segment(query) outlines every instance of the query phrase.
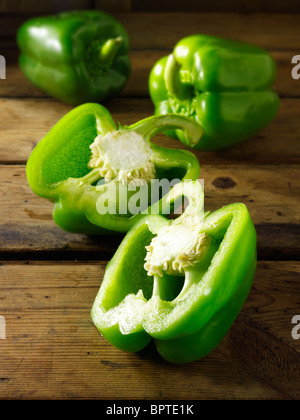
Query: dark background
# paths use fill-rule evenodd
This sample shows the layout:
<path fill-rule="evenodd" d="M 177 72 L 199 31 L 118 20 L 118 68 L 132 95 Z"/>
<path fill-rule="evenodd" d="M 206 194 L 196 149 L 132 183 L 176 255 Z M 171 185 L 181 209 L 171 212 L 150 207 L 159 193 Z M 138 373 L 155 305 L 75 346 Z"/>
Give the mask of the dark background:
<path fill-rule="evenodd" d="M 189 12 L 193 11 L 198 12 L 247 13 L 259 12 L 266 13 L 300 13 L 300 2 L 296 0 L 285 1 L 281 0 L 206 0 L 199 1 L 191 0 L 98 0 L 54 0 L 50 1 L 30 0 L 2 0 L 0 3 L 0 13 L 50 13 L 70 9 L 75 9 L 94 8 L 116 13 L 133 12 L 174 12 L 178 11 Z"/>

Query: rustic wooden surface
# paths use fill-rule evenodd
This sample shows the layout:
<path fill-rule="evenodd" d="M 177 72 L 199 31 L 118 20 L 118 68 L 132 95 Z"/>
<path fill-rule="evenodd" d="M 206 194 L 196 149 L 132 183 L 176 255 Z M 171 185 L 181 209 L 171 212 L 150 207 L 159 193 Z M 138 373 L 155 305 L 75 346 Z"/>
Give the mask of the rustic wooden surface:
<path fill-rule="evenodd" d="M 227 336 L 210 355 L 199 361 L 183 366 L 174 366 L 162 360 L 151 345 L 137 354 L 128 354 L 115 349 L 99 336 L 91 321 L 89 313 L 102 279 L 105 267 L 121 240 L 119 236 L 95 238 L 67 234 L 54 225 L 51 215 L 52 204 L 32 194 L 26 180 L 25 165 L 32 148 L 71 107 L 49 98 L 29 83 L 18 69 L 15 31 L 25 16 L 18 13 L 0 16 L 0 53 L 7 58 L 7 80 L 0 80 L 0 216 L 0 315 L 6 319 L 6 339 L 0 339 L 0 399 L 174 399 L 298 399 L 300 395 L 300 341 L 292 337 L 292 317 L 300 313 L 299 257 L 300 129 L 299 117 L 300 103 L 300 82 L 291 78 L 291 58 L 300 52 L 299 15 L 294 14 L 174 13 L 130 13 L 130 6 L 139 4 L 128 1 L 123 14 L 114 14 L 127 27 L 131 40 L 132 75 L 121 96 L 106 103 L 115 120 L 127 125 L 152 114 L 153 107 L 148 95 L 147 79 L 151 67 L 158 58 L 167 54 L 181 37 L 200 32 L 235 38 L 255 43 L 269 51 L 278 64 L 278 76 L 275 87 L 281 98 L 281 108 L 274 122 L 251 140 L 228 151 L 197 153 L 201 166 L 201 177 L 205 179 L 206 209 L 210 211 L 230 202 L 241 201 L 247 204 L 256 227 L 258 236 L 258 269 L 250 296 Z M 181 144 L 159 135 L 156 143 L 183 148 Z M 13 11 L 14 2 L 5 2 L 8 13 Z"/>

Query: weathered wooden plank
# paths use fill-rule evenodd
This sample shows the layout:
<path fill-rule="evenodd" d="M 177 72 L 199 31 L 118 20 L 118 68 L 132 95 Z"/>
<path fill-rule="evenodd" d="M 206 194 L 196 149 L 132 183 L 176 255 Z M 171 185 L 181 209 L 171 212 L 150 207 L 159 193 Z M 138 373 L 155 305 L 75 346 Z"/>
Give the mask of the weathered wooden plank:
<path fill-rule="evenodd" d="M 256 278 L 251 292 L 243 311 L 240 315 L 239 319 L 242 323 L 236 322 L 230 333 L 238 352 L 244 360 L 247 360 L 248 365 L 261 379 L 286 395 L 298 399 L 300 395 L 299 378 L 300 359 L 299 354 L 300 349 L 299 340 L 292 335 L 292 329 L 297 326 L 292 321 L 294 316 L 300 313 L 300 286 L 299 281 L 300 267 L 299 262 L 289 262 L 285 263 L 259 262 Z"/>
<path fill-rule="evenodd" d="M 299 145 L 300 127 L 298 120 L 300 99 L 282 99 L 280 110 L 274 121 L 255 137 L 242 144 L 227 150 L 216 152 L 204 152 L 194 151 L 201 164 L 222 164 L 226 163 L 239 164 L 252 163 L 263 164 L 300 164 L 300 150 Z M 1 132 L 0 137 L 0 163 L 25 163 L 33 149 L 40 139 L 45 136 L 48 132 L 72 107 L 66 105 L 56 101 L 43 98 L 25 99 L 0 99 L 0 106 L 1 110 L 0 117 Z M 104 104 L 111 112 L 114 119 L 124 125 L 130 124 L 152 115 L 154 111 L 152 101 L 148 98 L 116 98 L 108 101 Z M 153 140 L 164 147 L 187 149 L 179 142 L 162 135 Z"/>
<path fill-rule="evenodd" d="M 45 99 L 41 100 L 36 99 L 27 101 L 21 100 L 10 100 L 0 99 L 0 106 L 1 110 L 0 119 L 1 128 L 0 147 L 0 158 L 2 162 L 7 160 L 10 155 L 11 162 L 25 161 L 29 158 L 30 151 L 40 139 L 61 117 L 72 109 L 71 107 L 58 102 Z M 41 125 L 39 120 L 43 115 L 43 128 L 44 134 L 41 135 Z M 23 154 L 26 149 L 25 155 Z"/>
<path fill-rule="evenodd" d="M 253 166 L 202 165 L 201 176 L 204 180 L 204 185 L 206 197 L 205 210 L 212 211 L 224 205 L 236 202 L 244 202 L 249 209 L 258 233 L 258 248 L 259 258 L 270 258 L 275 252 L 276 258 L 296 258 L 299 254 L 299 169 L 295 166 Z M 33 253 L 32 258 L 39 258 L 35 252 L 54 252 L 51 258 L 74 258 L 74 253 L 82 258 L 92 253 L 93 257 L 107 258 L 113 254 L 120 241 L 120 236 L 99 237 L 93 238 L 83 235 L 73 235 L 64 232 L 55 225 L 52 219 L 52 204 L 46 200 L 35 196 L 31 191 L 26 179 L 25 166 L 0 166 L 0 176 L 3 181 L 0 187 L 1 200 L 0 207 L 1 220 L 0 225 L 0 253 Z"/>
<path fill-rule="evenodd" d="M 121 21 L 129 33 L 132 48 L 154 49 L 170 49 L 182 38 L 191 34 L 204 33 L 246 41 L 270 50 L 299 50 L 300 36 L 298 29 L 299 15 L 295 14 L 251 14 L 229 13 L 225 15 L 221 13 L 176 13 L 170 12 L 166 17 L 166 13 L 114 13 L 115 17 Z M 30 15 L 22 15 L 13 16 L 0 15 L 0 47 L 16 46 L 15 34 L 19 27 Z"/>
<path fill-rule="evenodd" d="M 132 65 L 132 69 L 130 77 L 127 84 L 122 92 L 118 96 L 135 97 L 149 97 L 148 81 L 150 72 L 154 64 L 162 57 L 172 52 L 171 49 L 165 50 L 145 50 L 131 50 L 130 54 Z M 0 97 L 47 97 L 47 95 L 34 86 L 28 81 L 19 68 L 18 63 L 18 57 L 19 53 L 17 49 L 1 49 L 0 53 L 5 57 L 7 69 L 6 68 L 7 79 L 0 82 Z M 285 97 L 289 96 L 296 97 L 300 97 L 300 81 L 292 79 L 291 72 L 293 66 L 290 59 L 295 55 L 295 51 L 270 51 L 270 52 L 277 64 L 278 70 L 277 78 L 273 89 L 281 96 Z"/>
<path fill-rule="evenodd" d="M 19 263 L 3 263 L 0 267 L 0 288 L 1 292 L 0 313 L 6 320 L 6 340 L 1 340 L 0 353 L 0 386 L 1 398 L 10 398 L 115 399 L 116 395 L 123 399 L 299 399 L 298 373 L 299 369 L 299 348 L 297 340 L 293 339 L 291 319 L 299 310 L 299 262 L 260 262 L 251 292 L 240 314 L 227 335 L 212 353 L 200 361 L 182 366 L 174 366 L 163 361 L 156 352 L 153 345 L 136 354 L 128 354 L 115 349 L 99 336 L 90 319 L 90 309 L 102 280 L 106 262 L 96 263 Z"/>

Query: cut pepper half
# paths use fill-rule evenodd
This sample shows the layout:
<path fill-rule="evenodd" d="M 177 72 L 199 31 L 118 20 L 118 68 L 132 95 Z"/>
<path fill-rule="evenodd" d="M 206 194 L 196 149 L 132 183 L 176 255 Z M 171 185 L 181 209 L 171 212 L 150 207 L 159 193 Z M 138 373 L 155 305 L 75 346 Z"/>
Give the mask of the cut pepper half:
<path fill-rule="evenodd" d="M 106 270 L 105 275 L 91 312 L 92 319 L 99 332 L 113 345 L 121 350 L 135 352 L 141 350 L 153 339 L 158 351 L 165 360 L 179 364 L 198 360 L 212 351 L 226 334 L 240 311 L 250 291 L 256 268 L 256 232 L 246 206 L 240 203 L 228 205 L 212 213 L 204 213 L 203 208 L 203 193 L 199 181 L 183 181 L 175 186 L 168 195 L 168 200 L 178 204 L 183 197 L 188 197 L 189 204 L 184 212 L 174 220 L 169 220 L 159 215 L 147 215 L 128 232 Z"/>
<path fill-rule="evenodd" d="M 167 214 L 173 210 L 164 198 L 172 186 L 184 179 L 197 179 L 199 175 L 199 162 L 191 152 L 158 147 L 149 140 L 158 133 L 175 127 L 184 130 L 187 143 L 194 144 L 203 134 L 203 128 L 190 118 L 174 115 L 167 115 L 150 117 L 130 126 L 117 126 L 106 108 L 98 104 L 84 104 L 74 109 L 61 119 L 38 144 L 30 155 L 27 164 L 27 177 L 32 190 L 38 195 L 54 202 L 53 217 L 57 225 L 68 232 L 94 234 L 113 232 L 126 232 L 144 213 Z M 164 181 L 168 188 L 159 190 Z"/>

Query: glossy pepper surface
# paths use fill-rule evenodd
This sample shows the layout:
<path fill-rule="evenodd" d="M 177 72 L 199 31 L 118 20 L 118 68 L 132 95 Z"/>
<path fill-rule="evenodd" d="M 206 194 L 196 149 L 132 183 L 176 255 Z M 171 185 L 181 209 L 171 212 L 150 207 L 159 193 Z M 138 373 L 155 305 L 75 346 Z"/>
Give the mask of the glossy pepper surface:
<path fill-rule="evenodd" d="M 126 232 L 145 213 L 156 211 L 164 214 L 170 207 L 164 205 L 164 197 L 170 189 L 158 194 L 153 194 L 161 181 L 177 183 L 184 179 L 197 179 L 199 175 L 199 163 L 193 154 L 188 151 L 175 150 L 159 147 L 149 140 L 156 134 L 174 127 L 184 129 L 188 144 L 196 143 L 203 134 L 203 130 L 194 120 L 175 115 L 152 116 L 130 126 L 117 126 L 106 108 L 99 104 L 84 104 L 74 109 L 64 116 L 36 146 L 29 157 L 27 164 L 27 178 L 30 186 L 36 194 L 53 202 L 53 217 L 56 224 L 66 231 L 75 233 L 98 234 L 111 232 Z"/>
<path fill-rule="evenodd" d="M 54 15 L 34 18 L 24 23 L 18 31 L 17 36 L 18 45 L 21 51 L 19 62 L 22 71 L 31 82 L 49 95 L 61 101 L 71 105 L 79 105 L 86 102 L 98 102 L 118 93 L 124 88 L 130 73 L 129 40 L 126 30 L 116 19 L 103 12 L 94 10 L 92 11 L 72 11 Z"/>
<path fill-rule="evenodd" d="M 178 364 L 190 362 L 200 359 L 212 351 L 227 333 L 242 307 L 250 291 L 256 268 L 256 233 L 247 208 L 241 203 L 228 205 L 210 214 L 203 212 L 203 195 L 199 181 L 183 181 L 175 186 L 170 192 L 167 200 L 174 203 L 184 196 L 188 198 L 189 204 L 183 214 L 171 221 L 160 215 L 147 215 L 135 225 L 128 232 L 106 269 L 103 281 L 91 311 L 92 320 L 99 331 L 113 346 L 125 351 L 136 352 L 144 348 L 153 339 L 160 355 L 167 361 Z"/>
<path fill-rule="evenodd" d="M 149 81 L 149 87 L 150 95 L 155 106 L 155 114 L 162 114 L 171 112 L 192 117 L 203 126 L 205 134 L 195 148 L 201 150 L 217 150 L 227 148 L 239 143 L 251 137 L 269 124 L 275 117 L 279 107 L 279 96 L 271 89 L 276 77 L 276 66 L 273 59 L 266 51 L 253 45 L 206 35 L 194 35 L 183 39 L 175 46 L 173 53 L 160 59 L 151 70 Z M 170 136 L 184 140 L 179 132 L 173 131 Z"/>

